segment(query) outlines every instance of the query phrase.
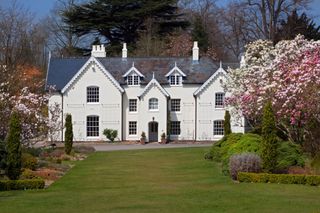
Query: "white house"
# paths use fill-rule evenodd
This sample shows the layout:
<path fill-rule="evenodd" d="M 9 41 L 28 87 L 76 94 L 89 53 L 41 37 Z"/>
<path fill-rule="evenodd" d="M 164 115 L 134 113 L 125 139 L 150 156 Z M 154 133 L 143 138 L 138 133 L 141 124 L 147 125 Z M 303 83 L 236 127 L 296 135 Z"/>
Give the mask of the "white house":
<path fill-rule="evenodd" d="M 227 78 L 226 68 L 239 66 L 239 63 L 217 63 L 206 57 L 199 58 L 199 49 L 196 41 L 194 44 L 192 57 L 141 57 L 131 58 L 127 57 L 127 49 L 125 43 L 122 52 L 122 57 L 116 57 L 106 58 L 105 46 L 101 45 L 93 46 L 91 57 L 87 58 L 50 58 L 46 84 L 46 88 L 54 86 L 56 91 L 49 100 L 49 106 L 57 102 L 61 107 L 61 122 L 69 112 L 72 116 L 74 137 L 74 141 L 89 141 L 106 140 L 102 130 L 107 128 L 117 130 L 119 140 L 132 141 L 139 140 L 142 132 L 146 132 L 147 142 L 159 141 L 162 133 L 170 134 L 170 140 L 195 140 L 199 141 L 208 140 L 217 140 L 223 136 L 223 122 L 225 111 L 224 103 L 225 93 L 221 84 Z M 231 124 L 233 132 L 244 132 L 244 119 L 235 121 L 233 118 Z M 58 136 L 63 140 L 62 131 Z"/>

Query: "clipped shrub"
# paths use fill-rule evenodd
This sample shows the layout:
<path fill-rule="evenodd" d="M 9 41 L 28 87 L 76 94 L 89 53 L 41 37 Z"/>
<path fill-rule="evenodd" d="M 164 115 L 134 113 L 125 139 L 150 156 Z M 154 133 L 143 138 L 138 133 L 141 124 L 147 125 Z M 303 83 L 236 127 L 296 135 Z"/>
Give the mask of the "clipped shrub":
<path fill-rule="evenodd" d="M 35 170 L 37 166 L 38 163 L 37 158 L 36 158 L 30 154 L 28 153 L 22 153 L 22 168 L 30 169 L 31 170 Z"/>
<path fill-rule="evenodd" d="M 277 144 L 278 146 L 277 130 L 275 124 L 275 118 L 273 110 L 271 101 L 268 101 L 263 110 L 262 129 L 262 134 L 261 153 L 261 157 L 263 161 L 263 167 L 266 172 L 271 172 L 275 170 L 277 165 Z"/>
<path fill-rule="evenodd" d="M 13 190 L 19 190 L 36 189 L 43 189 L 45 186 L 45 181 L 39 178 L 38 179 L 24 180 L 0 180 L 0 191 Z"/>
<path fill-rule="evenodd" d="M 17 112 L 13 112 L 10 118 L 9 129 L 8 136 L 7 134 L 6 141 L 6 149 L 7 153 L 6 160 L 7 165 L 6 168 L 8 177 L 12 180 L 14 180 L 18 179 L 21 173 L 21 168 L 22 164 L 21 159 L 21 144 L 20 140 L 21 136 L 21 127 L 20 120 L 19 116 Z"/>
<path fill-rule="evenodd" d="M 104 129 L 103 133 L 106 137 L 108 139 L 112 142 L 114 142 L 115 138 L 117 138 L 118 132 L 117 130 L 109 129 Z"/>
<path fill-rule="evenodd" d="M 228 135 L 231 134 L 232 130 L 231 132 L 231 123 L 230 121 L 231 117 L 229 111 L 227 111 L 229 110 L 225 111 L 224 122 L 224 135 Z"/>
<path fill-rule="evenodd" d="M 72 150 L 73 142 L 73 133 L 72 118 L 71 114 L 67 114 L 66 116 L 65 127 L 66 128 L 65 133 L 65 152 L 66 154 L 70 154 L 71 150 Z"/>
<path fill-rule="evenodd" d="M 238 172 L 252 172 L 257 173 L 261 171 L 261 158 L 257 155 L 253 153 L 241 153 L 243 154 L 238 154 L 231 156 L 229 164 L 229 171 L 231 176 L 233 180 L 236 180 L 237 178 Z"/>
<path fill-rule="evenodd" d="M 320 176 L 312 175 L 302 175 L 282 174 L 275 174 L 261 173 L 257 173 L 239 172 L 238 175 L 238 180 L 241 182 L 262 183 L 271 183 L 292 184 L 305 184 L 313 186 L 317 186 L 320 185 Z"/>

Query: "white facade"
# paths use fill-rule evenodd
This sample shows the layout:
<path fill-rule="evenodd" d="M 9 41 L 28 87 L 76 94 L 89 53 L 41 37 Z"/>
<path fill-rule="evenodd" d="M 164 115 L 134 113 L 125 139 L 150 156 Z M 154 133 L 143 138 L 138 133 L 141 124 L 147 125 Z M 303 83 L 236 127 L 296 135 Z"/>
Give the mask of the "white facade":
<path fill-rule="evenodd" d="M 49 99 L 49 106 L 56 102 L 62 106 L 62 114 L 64 118 L 67 113 L 72 114 L 74 139 L 76 141 L 94 141 L 107 140 L 102 131 L 107 128 L 118 131 L 118 140 L 133 141 L 139 140 L 142 132 L 145 132 L 148 141 L 160 141 L 161 135 L 170 133 L 170 140 L 182 140 L 195 141 L 216 140 L 222 138 L 221 129 L 215 127 L 219 127 L 224 118 L 225 108 L 221 105 L 217 106 L 217 102 L 216 98 L 224 98 L 224 92 L 221 84 L 225 79 L 227 74 L 222 67 L 215 71 L 213 75 L 203 83 L 183 84 L 183 78 L 187 76 L 175 64 L 176 70 L 168 69 L 168 84 L 160 84 L 154 76 L 151 81 L 144 85 L 140 84 L 140 79 L 144 77 L 137 69 L 130 71 L 124 75 L 127 83 L 122 85 L 108 72 L 108 66 L 100 63 L 96 58 L 92 56 L 63 88 L 60 93 L 56 93 Z M 244 132 L 244 119 L 240 121 L 232 121 L 232 132 Z M 57 132 L 57 138 L 64 140 L 61 132 Z M 174 85 L 170 84 L 170 75 L 176 76 L 173 79 Z M 128 75 L 138 76 L 135 82 L 135 77 L 128 79 Z M 98 56 L 104 56 L 100 47 Z M 91 96 L 97 100 L 89 100 L 88 96 Z M 193 56 L 193 60 L 198 58 Z M 124 56 L 127 57 L 126 51 Z M 171 129 L 169 133 L 168 128 Z"/>

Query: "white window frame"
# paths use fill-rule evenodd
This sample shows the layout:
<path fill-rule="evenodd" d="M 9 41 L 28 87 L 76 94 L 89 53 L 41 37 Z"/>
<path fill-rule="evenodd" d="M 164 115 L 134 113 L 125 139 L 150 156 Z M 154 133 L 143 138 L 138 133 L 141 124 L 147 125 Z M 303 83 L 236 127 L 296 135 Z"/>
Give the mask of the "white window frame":
<path fill-rule="evenodd" d="M 138 131 L 137 130 L 137 121 L 129 121 L 128 124 L 128 135 L 131 136 L 136 136 Z"/>
<path fill-rule="evenodd" d="M 95 115 L 90 115 L 86 117 L 86 134 L 87 138 L 98 138 L 100 135 L 100 121 L 99 116 Z M 97 120 L 93 120 L 89 121 L 89 118 L 94 118 L 96 119 L 97 117 Z M 87 129 L 92 128 L 95 130 L 90 130 L 90 131 Z M 93 123 L 98 124 L 97 126 L 95 125 L 93 125 Z M 90 122 L 92 123 L 89 123 Z"/>
<path fill-rule="evenodd" d="M 170 135 L 177 136 L 181 135 L 181 122 L 179 121 L 171 121 L 170 131 Z"/>
<path fill-rule="evenodd" d="M 97 86 L 88 86 L 86 89 L 86 95 L 87 103 L 90 104 L 94 104 L 99 103 L 100 98 L 100 94 L 99 87 Z"/>
<path fill-rule="evenodd" d="M 129 108 L 129 113 L 137 113 L 138 111 L 138 103 L 137 99 L 129 99 L 129 104 L 128 102 Z M 131 110 L 134 109 L 136 110 Z"/>
<path fill-rule="evenodd" d="M 150 98 L 148 102 L 148 107 L 149 111 L 158 111 L 159 109 L 159 100 L 156 98 Z"/>
<path fill-rule="evenodd" d="M 224 120 L 214 120 L 213 123 L 213 135 L 216 136 L 224 136 Z"/>
<path fill-rule="evenodd" d="M 127 76 L 127 82 L 128 86 L 139 86 L 140 84 L 140 76 L 133 71 L 130 75 Z"/>
<path fill-rule="evenodd" d="M 171 103 L 170 106 L 171 112 L 181 112 L 181 99 L 171 99 Z"/>
<path fill-rule="evenodd" d="M 225 107 L 224 105 L 225 97 L 225 93 L 223 92 L 219 92 L 215 93 L 215 108 L 219 109 L 223 109 Z M 221 100 L 222 97 L 222 101 Z M 222 104 L 220 103 L 222 102 Z"/>
<path fill-rule="evenodd" d="M 179 73 L 175 73 L 169 76 L 169 84 L 172 86 L 181 86 L 182 84 L 182 77 Z"/>

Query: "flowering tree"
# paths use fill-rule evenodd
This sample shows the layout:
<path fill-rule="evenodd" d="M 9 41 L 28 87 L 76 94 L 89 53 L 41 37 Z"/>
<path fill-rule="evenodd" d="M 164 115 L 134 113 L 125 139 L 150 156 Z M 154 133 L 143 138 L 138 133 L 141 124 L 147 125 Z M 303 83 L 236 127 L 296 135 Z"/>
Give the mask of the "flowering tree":
<path fill-rule="evenodd" d="M 320 108 L 318 104 L 320 101 L 320 41 L 308 41 L 302 36 L 298 35 L 294 40 L 281 41 L 274 47 L 272 42 L 259 40 L 249 44 L 245 55 L 246 61 L 245 65 L 237 69 L 229 69 L 230 76 L 225 86 L 226 90 L 232 93 L 231 97 L 227 99 L 227 103 L 234 107 L 233 113 L 242 114 L 255 124 L 261 121 L 262 108 L 267 101 L 271 100 L 276 115 L 278 128 L 282 130 L 288 137 L 292 141 L 302 143 L 305 139 L 310 121 L 315 121 L 320 123 Z"/>

